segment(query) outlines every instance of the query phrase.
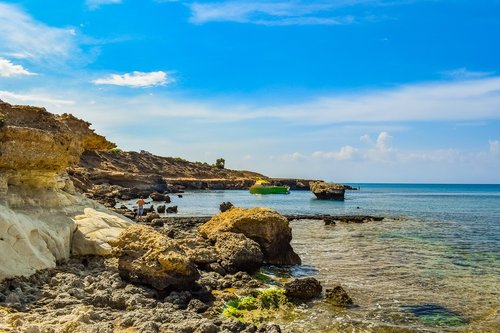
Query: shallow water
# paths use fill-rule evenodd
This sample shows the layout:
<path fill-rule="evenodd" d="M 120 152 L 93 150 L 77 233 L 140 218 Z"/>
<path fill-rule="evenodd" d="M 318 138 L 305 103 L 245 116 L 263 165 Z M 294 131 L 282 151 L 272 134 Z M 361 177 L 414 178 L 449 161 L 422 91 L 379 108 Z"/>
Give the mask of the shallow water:
<path fill-rule="evenodd" d="M 286 270 L 273 271 L 276 275 L 315 276 L 326 289 L 341 284 L 357 305 L 347 309 L 339 309 L 323 301 L 318 301 L 303 307 L 299 313 L 293 315 L 293 320 L 278 320 L 295 332 L 466 332 L 498 332 L 500 321 L 498 312 L 500 305 L 500 185 L 416 185 L 384 184 L 352 184 L 362 188 L 358 191 L 348 191 L 344 202 L 316 200 L 310 192 L 294 191 L 287 195 L 252 195 L 245 191 L 204 191 L 184 193 L 182 198 L 173 195 L 171 205 L 179 205 L 179 215 L 209 215 L 217 213 L 220 202 L 230 201 L 237 206 L 247 207 L 260 206 L 271 207 L 284 214 L 301 213 L 352 214 L 375 215 L 389 217 L 383 221 L 360 224 L 339 224 L 326 227 L 322 221 L 310 220 L 291 221 L 294 239 L 292 245 L 303 261 L 303 265 Z"/>

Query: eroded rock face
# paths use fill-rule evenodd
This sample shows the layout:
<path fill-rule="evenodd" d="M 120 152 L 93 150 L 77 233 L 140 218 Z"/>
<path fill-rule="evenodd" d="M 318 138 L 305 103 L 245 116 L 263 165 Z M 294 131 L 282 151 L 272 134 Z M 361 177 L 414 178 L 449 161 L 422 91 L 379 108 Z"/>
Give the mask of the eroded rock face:
<path fill-rule="evenodd" d="M 349 306 L 353 304 L 353 302 L 351 298 L 344 289 L 340 286 L 335 286 L 334 288 L 330 289 L 326 289 L 325 293 L 328 301 L 336 305 L 341 307 L 345 307 Z"/>
<path fill-rule="evenodd" d="M 119 258 L 118 269 L 122 278 L 131 282 L 149 285 L 159 290 L 172 289 L 187 289 L 191 288 L 194 282 L 199 276 L 197 269 L 189 260 L 175 241 L 164 236 L 150 227 L 142 225 L 133 225 L 123 231 L 117 240 L 109 242 L 114 248 L 114 255 Z"/>
<path fill-rule="evenodd" d="M 264 262 L 272 264 L 284 265 L 301 263 L 300 257 L 294 252 L 290 244 L 292 237 L 291 230 L 287 219 L 272 209 L 266 208 L 244 208 L 234 207 L 229 210 L 213 216 L 211 220 L 205 224 L 199 227 L 199 231 L 202 236 L 211 239 L 216 240 L 219 233 L 226 232 L 240 233 L 258 243 L 264 256 Z"/>
<path fill-rule="evenodd" d="M 91 208 L 86 208 L 83 214 L 75 217 L 75 222 L 77 228 L 73 235 L 72 250 L 72 255 L 107 255 L 111 254 L 112 247 L 108 242 L 117 239 L 121 232 L 134 223 L 124 220 L 123 218 L 111 213 L 97 211 Z"/>
<path fill-rule="evenodd" d="M 310 182 L 310 188 L 317 198 L 323 200 L 344 200 L 345 190 L 344 185 L 335 183 L 329 183 L 321 181 L 317 181 L 315 182 Z"/>
<path fill-rule="evenodd" d="M 54 267 L 56 262 L 65 260 L 69 257 L 71 240 L 75 225 L 73 217 L 81 214 L 86 207 L 98 208 L 95 203 L 77 194 L 69 177 L 65 171 L 68 166 L 78 163 L 81 153 L 86 149 L 108 149 L 115 146 L 89 128 L 89 124 L 70 115 L 55 116 L 42 108 L 26 106 L 14 106 L 0 101 L 0 251 L 2 258 L 0 262 L 0 280 L 20 275 L 29 275 L 42 268 Z"/>

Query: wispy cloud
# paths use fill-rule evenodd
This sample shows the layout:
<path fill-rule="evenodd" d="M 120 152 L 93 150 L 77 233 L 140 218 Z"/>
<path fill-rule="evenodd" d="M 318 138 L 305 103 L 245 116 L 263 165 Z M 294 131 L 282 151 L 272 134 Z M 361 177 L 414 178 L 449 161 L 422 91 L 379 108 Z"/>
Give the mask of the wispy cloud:
<path fill-rule="evenodd" d="M 494 75 L 495 74 L 494 72 L 474 71 L 466 70 L 468 69 L 464 67 L 456 69 L 447 71 L 440 72 L 444 75 L 451 78 L 456 79 L 475 79 L 482 78 Z"/>
<path fill-rule="evenodd" d="M 122 0 L 86 0 L 86 4 L 90 9 L 94 10 L 103 5 L 115 4 L 119 4 L 122 3 Z"/>
<path fill-rule="evenodd" d="M 329 159 L 340 160 L 349 160 L 353 158 L 353 156 L 357 151 L 357 149 L 352 147 L 348 145 L 346 146 L 341 147 L 339 151 L 329 152 L 318 151 L 314 152 L 311 156 L 315 158 Z"/>
<path fill-rule="evenodd" d="M 0 91 L 0 99 L 8 102 L 14 104 L 27 104 L 41 106 L 53 106 L 57 107 L 73 105 L 75 102 L 71 100 L 60 99 L 50 96 L 42 94 L 28 93 L 27 94 L 8 92 L 10 91 Z"/>
<path fill-rule="evenodd" d="M 15 5 L 0 3 L 0 54 L 7 55 L 20 58 L 29 59 L 33 61 L 58 62 L 66 60 L 78 49 L 75 39 L 75 31 L 72 29 L 68 29 L 52 27 L 37 21 L 21 9 Z"/>
<path fill-rule="evenodd" d="M 500 141 L 498 140 L 489 140 L 489 150 L 491 154 L 496 155 L 500 155 Z"/>
<path fill-rule="evenodd" d="M 263 25 L 285 26 L 286 25 L 330 25 L 349 24 L 355 21 L 354 17 L 350 15 L 335 15 L 332 11 L 337 8 L 356 5 L 358 4 L 376 2 L 373 0 L 347 0 L 334 2 L 328 1 L 322 1 L 313 3 L 304 1 L 227 1 L 211 3 L 202 3 L 196 2 L 188 5 L 191 10 L 191 14 L 190 22 L 196 24 L 203 24 L 209 22 L 228 22 L 247 23 Z"/>
<path fill-rule="evenodd" d="M 4 58 L 0 58 L 0 77 L 26 76 L 35 75 L 37 74 L 30 72 L 22 66 L 20 65 L 14 64 L 10 61 Z"/>
<path fill-rule="evenodd" d="M 92 81 L 95 85 L 110 85 L 123 86 L 135 88 L 143 88 L 148 87 L 165 85 L 174 81 L 168 76 L 166 72 L 162 71 L 150 72 L 143 72 L 135 71 L 133 72 L 120 75 L 118 74 L 112 74 L 106 77 L 97 79 Z"/>

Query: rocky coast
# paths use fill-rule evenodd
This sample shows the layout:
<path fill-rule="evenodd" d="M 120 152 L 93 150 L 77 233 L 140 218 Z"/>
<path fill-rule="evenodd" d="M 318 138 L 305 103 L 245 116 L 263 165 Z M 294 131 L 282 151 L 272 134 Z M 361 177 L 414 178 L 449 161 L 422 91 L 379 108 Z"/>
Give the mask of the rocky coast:
<path fill-rule="evenodd" d="M 255 273 L 263 264 L 282 265 L 300 264 L 301 260 L 290 245 L 292 235 L 287 218 L 270 209 L 228 207 L 215 216 L 200 219 L 188 218 L 184 221 L 172 218 L 161 218 L 155 213 L 137 223 L 127 217 L 133 217 L 133 212 L 114 208 L 117 200 L 157 194 L 159 199 L 166 200 L 167 193 L 179 193 L 186 189 L 246 189 L 256 178 L 265 176 L 252 172 L 221 169 L 204 163 L 193 163 L 181 159 L 157 157 L 147 152 L 121 152 L 115 145 L 93 131 L 89 123 L 67 114 L 53 115 L 43 108 L 11 105 L 0 101 L 0 301 L 0 332 L 281 332 L 281 327 L 269 323 L 281 308 L 293 309 L 293 303 L 321 296 L 321 285 L 316 281 L 287 281 L 293 284 L 287 286 L 275 281 L 271 290 L 268 278 Z M 296 189 L 308 189 L 309 181 L 296 179 L 270 179 L 274 183 L 284 184 Z"/>

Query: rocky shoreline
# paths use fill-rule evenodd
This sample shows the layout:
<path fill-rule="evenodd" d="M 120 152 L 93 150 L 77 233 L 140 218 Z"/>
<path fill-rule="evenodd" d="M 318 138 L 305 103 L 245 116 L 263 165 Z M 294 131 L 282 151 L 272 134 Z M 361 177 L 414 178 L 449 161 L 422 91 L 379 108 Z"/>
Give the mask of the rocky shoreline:
<path fill-rule="evenodd" d="M 246 189 L 255 179 L 265 177 L 255 172 L 227 170 L 202 163 L 193 163 L 177 158 L 158 157 L 146 152 L 124 152 L 89 128 L 90 124 L 69 114 L 53 115 L 43 108 L 11 105 L 0 101 L 0 251 L 0 331 L 37 333 L 60 332 L 207 332 L 281 332 L 280 326 L 269 324 L 282 308 L 292 311 L 295 303 L 323 296 L 318 280 L 294 280 L 288 285 L 258 274 L 261 265 L 296 265 L 302 262 L 290 245 L 291 235 L 287 217 L 265 208 L 243 209 L 233 207 L 211 218 L 160 218 L 156 211 L 139 223 L 132 223 L 133 213 L 125 209 L 114 209 L 117 199 L 152 196 L 165 202 L 169 193 L 180 193 L 187 189 Z M 272 179 L 271 183 L 287 185 L 294 189 L 308 189 L 310 180 L 290 179 Z M 334 300 L 335 291 L 325 291 Z"/>

